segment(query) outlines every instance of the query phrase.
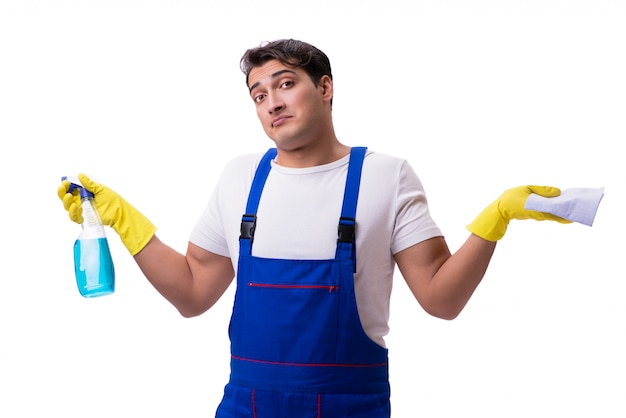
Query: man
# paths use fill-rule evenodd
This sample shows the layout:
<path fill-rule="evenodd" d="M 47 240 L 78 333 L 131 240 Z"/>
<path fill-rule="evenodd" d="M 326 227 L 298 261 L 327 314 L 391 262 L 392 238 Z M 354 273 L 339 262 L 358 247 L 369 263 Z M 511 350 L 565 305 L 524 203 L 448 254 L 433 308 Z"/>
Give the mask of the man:
<path fill-rule="evenodd" d="M 460 313 L 483 277 L 496 246 L 511 219 L 565 220 L 549 214 L 523 210 L 524 202 L 531 192 L 551 197 L 561 194 L 557 188 L 530 186 L 508 189 L 467 227 L 472 234 L 453 255 L 429 214 L 426 197 L 419 179 L 405 160 L 342 144 L 335 135 L 332 116 L 333 82 L 329 60 L 324 53 L 303 41 L 279 40 L 247 51 L 241 61 L 247 85 L 263 129 L 276 146 L 263 154 L 243 155 L 228 163 L 205 211 L 192 232 L 186 255 L 180 254 L 157 239 L 154 225 L 114 191 L 80 174 L 82 185 L 95 194 L 95 201 L 104 223 L 114 228 L 151 284 L 187 318 L 202 314 L 220 298 L 236 276 L 237 288 L 229 332 L 231 340 L 231 375 L 216 417 L 390 417 L 387 353 L 384 338 L 388 330 L 389 301 L 395 264 L 419 303 L 430 315 L 451 320 Z M 68 182 L 63 182 L 58 192 L 73 222 L 82 221 L 78 197 L 68 191 Z"/>

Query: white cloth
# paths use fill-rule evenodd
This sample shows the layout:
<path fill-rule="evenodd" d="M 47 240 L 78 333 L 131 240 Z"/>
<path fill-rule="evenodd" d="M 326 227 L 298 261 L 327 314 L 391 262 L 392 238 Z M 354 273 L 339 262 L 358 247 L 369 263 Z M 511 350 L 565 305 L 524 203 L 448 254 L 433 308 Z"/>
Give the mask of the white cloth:
<path fill-rule="evenodd" d="M 422 184 L 408 163 L 404 160 L 368 150 L 364 162 L 356 216 L 357 272 L 355 276 L 355 288 L 358 310 L 365 333 L 384 347 L 384 337 L 388 332 L 389 306 L 395 262 L 392 255 L 433 236 L 441 236 L 441 232 L 430 216 Z M 252 252 L 256 256 L 271 258 L 306 259 L 323 259 L 334 258 L 337 239 L 337 229 L 345 185 L 349 156 L 326 165 L 299 169 L 282 167 L 274 163 L 264 187 L 257 214 L 257 224 Z M 237 268 L 240 226 L 253 176 L 262 154 L 253 154 L 239 157 L 228 163 L 211 197 L 208 205 L 190 236 L 191 242 L 211 252 L 231 258 L 235 271 Z"/>
<path fill-rule="evenodd" d="M 529 195 L 525 204 L 525 209 L 549 213 L 571 221 L 581 223 L 588 226 L 592 226 L 595 218 L 598 207 L 604 195 L 604 187 L 600 188 L 575 188 L 562 190 L 560 195 L 556 197 L 545 197 L 535 194 Z"/>

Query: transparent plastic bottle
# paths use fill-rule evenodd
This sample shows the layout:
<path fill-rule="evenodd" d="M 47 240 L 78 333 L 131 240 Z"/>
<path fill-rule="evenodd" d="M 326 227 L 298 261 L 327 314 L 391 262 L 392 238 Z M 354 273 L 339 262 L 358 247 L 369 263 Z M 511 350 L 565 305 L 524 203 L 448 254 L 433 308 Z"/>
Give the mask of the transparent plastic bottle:
<path fill-rule="evenodd" d="M 104 227 L 94 205 L 92 193 L 81 186 L 80 191 L 83 218 L 82 231 L 74 245 L 74 257 L 76 281 L 80 294 L 84 297 L 90 298 L 112 294 L 115 289 L 115 278 L 114 267 Z"/>

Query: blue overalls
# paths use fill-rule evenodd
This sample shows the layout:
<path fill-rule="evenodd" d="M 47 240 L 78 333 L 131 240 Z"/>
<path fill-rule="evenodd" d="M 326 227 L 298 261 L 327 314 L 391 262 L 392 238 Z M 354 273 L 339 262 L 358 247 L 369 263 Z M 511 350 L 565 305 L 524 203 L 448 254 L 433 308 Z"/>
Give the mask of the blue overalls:
<path fill-rule="evenodd" d="M 358 315 L 354 289 L 354 273 L 356 269 L 355 218 L 362 165 L 366 148 L 354 147 L 351 152 L 342 211 L 339 219 L 337 248 L 335 259 L 313 260 L 298 260 L 263 258 L 251 256 L 258 203 L 276 151 L 270 148 L 261 161 L 255 175 L 242 221 L 236 295 L 229 330 L 231 342 L 231 376 L 216 414 L 216 418 L 340 418 L 389 418 L 390 410 L 387 350 L 374 342 L 365 334 Z"/>

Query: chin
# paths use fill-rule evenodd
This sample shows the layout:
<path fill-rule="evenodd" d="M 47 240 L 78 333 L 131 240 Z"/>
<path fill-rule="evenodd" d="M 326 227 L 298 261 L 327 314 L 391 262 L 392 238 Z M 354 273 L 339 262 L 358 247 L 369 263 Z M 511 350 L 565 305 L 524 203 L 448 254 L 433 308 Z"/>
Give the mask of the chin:
<path fill-rule="evenodd" d="M 270 139 L 275 143 L 276 147 L 282 150 L 288 151 L 292 151 L 302 146 L 302 142 L 295 139 L 282 137 L 278 136 L 270 136 Z"/>

